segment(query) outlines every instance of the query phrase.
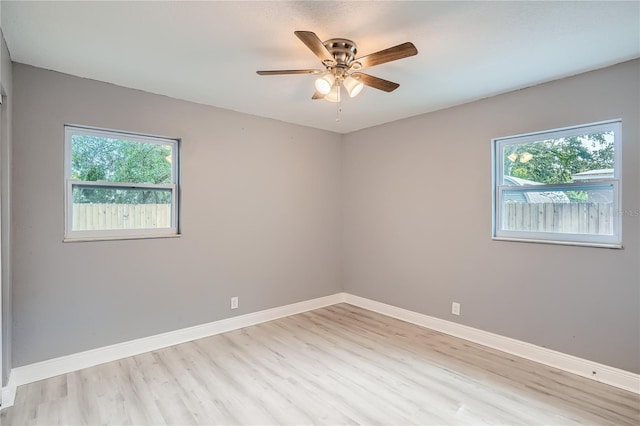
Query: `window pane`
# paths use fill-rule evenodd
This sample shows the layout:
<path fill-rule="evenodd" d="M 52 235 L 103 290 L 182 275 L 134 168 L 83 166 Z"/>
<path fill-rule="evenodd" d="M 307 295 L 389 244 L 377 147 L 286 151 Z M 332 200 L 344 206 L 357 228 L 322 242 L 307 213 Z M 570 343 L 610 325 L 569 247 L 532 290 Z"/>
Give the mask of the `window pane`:
<path fill-rule="evenodd" d="M 172 184 L 172 144 L 131 141 L 124 138 L 112 138 L 86 135 L 82 134 L 72 134 L 71 139 L 71 178 L 76 180 L 89 181 L 99 181 L 131 183 Z"/>
<path fill-rule="evenodd" d="M 577 136 L 545 139 L 526 143 L 504 145 L 502 154 L 503 168 L 502 185 L 559 184 L 573 182 L 581 182 L 614 177 L 614 131 L 594 132 Z"/>
<path fill-rule="evenodd" d="M 614 185 L 608 184 L 581 188 L 571 187 L 570 191 L 531 190 L 525 188 L 503 189 L 502 194 L 502 212 L 501 229 L 505 231 L 519 231 L 568 234 L 613 235 L 614 193 Z"/>
<path fill-rule="evenodd" d="M 621 247 L 620 192 L 620 177 L 619 162 L 621 157 L 620 144 L 621 121 L 616 120 L 541 132 L 494 139 L 494 188 L 493 237 L 499 239 L 512 239 L 613 247 Z"/>
<path fill-rule="evenodd" d="M 172 189 L 113 188 L 96 186 L 72 185 L 73 204 L 72 209 L 72 231 L 93 231 L 127 229 L 154 229 L 171 228 L 172 200 Z"/>

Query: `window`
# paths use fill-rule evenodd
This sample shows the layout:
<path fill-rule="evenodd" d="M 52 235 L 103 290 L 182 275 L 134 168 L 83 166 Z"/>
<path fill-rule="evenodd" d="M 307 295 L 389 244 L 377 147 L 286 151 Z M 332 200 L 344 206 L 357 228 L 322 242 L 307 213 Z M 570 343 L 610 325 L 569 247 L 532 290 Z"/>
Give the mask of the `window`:
<path fill-rule="evenodd" d="M 492 143 L 493 165 L 493 239 L 519 240 L 612 247 L 621 247 L 620 196 L 621 122 L 617 120 L 562 129 L 494 139 Z"/>
<path fill-rule="evenodd" d="M 65 126 L 65 240 L 133 238 L 178 235 L 178 140 L 72 126 Z"/>

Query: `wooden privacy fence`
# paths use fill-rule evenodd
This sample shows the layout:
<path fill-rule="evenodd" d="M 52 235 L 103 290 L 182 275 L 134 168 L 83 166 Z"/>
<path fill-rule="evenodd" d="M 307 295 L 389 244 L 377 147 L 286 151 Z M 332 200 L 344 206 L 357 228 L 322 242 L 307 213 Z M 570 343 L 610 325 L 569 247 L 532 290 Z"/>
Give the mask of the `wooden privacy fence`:
<path fill-rule="evenodd" d="M 156 228 L 169 228 L 171 225 L 171 204 L 105 204 L 73 203 L 73 231 L 94 230 L 123 229 Z"/>
<path fill-rule="evenodd" d="M 612 215 L 613 211 L 612 203 L 504 203 L 503 229 L 516 231 L 549 232 L 613 235 Z"/>
<path fill-rule="evenodd" d="M 503 229 L 517 231 L 602 234 L 610 236 L 613 232 L 612 216 L 613 210 L 612 203 L 514 203 L 504 203 L 503 218 Z M 73 230 L 135 229 L 140 228 L 167 228 L 171 226 L 171 204 L 92 204 L 74 203 L 73 208 Z"/>

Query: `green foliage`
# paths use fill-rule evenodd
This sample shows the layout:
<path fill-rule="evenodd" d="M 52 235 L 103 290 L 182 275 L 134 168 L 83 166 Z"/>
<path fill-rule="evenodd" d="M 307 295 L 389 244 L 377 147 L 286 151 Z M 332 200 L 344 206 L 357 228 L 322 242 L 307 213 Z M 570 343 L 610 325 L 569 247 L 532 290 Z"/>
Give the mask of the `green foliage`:
<path fill-rule="evenodd" d="M 578 137 L 553 139 L 516 145 L 507 146 L 504 151 L 504 174 L 520 178 L 548 184 L 570 183 L 574 174 L 592 170 L 614 168 L 613 138 L 610 133 L 597 133 Z"/>
<path fill-rule="evenodd" d="M 72 166 L 71 175 L 72 179 L 87 181 L 99 181 L 129 183 L 170 184 L 172 175 L 171 156 L 171 146 L 154 143 L 143 143 L 131 141 L 83 135 L 73 135 L 72 140 Z M 87 188 L 76 188 L 73 193 L 74 203 L 116 203 L 131 204 L 170 203 L 170 191 L 150 189 L 141 190 L 137 189 Z"/>
<path fill-rule="evenodd" d="M 614 165 L 614 150 L 612 133 L 597 133 L 574 137 L 544 140 L 523 144 L 506 146 L 503 155 L 504 162 L 503 166 L 504 174 L 510 176 L 547 184 L 558 184 L 572 182 L 572 175 L 592 170 L 605 169 L 612 169 Z M 582 191 L 567 191 L 569 198 L 575 201 L 586 201 L 586 194 Z"/>

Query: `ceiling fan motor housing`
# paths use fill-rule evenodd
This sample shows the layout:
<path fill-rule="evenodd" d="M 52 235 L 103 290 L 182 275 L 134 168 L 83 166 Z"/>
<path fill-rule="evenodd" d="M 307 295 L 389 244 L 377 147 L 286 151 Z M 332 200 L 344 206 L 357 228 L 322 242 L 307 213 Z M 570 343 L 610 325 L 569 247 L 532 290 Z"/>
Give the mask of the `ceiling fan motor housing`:
<path fill-rule="evenodd" d="M 352 62 L 354 61 L 357 54 L 357 47 L 354 41 L 341 38 L 334 38 L 323 42 L 324 45 L 333 57 L 335 62 L 334 64 L 324 64 L 329 68 L 335 68 L 341 76 L 345 72 L 352 66 Z"/>

